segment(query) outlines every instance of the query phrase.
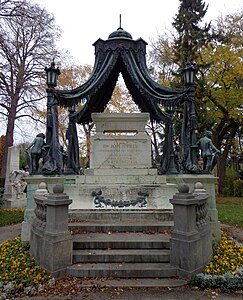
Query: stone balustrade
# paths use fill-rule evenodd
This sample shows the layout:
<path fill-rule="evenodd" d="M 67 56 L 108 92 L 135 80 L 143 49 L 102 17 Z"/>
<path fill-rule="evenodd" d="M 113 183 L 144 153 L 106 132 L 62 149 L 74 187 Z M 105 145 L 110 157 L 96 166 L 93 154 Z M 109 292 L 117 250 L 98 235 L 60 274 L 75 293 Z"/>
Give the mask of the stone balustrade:
<path fill-rule="evenodd" d="M 204 194 L 198 195 L 189 193 L 189 186 L 184 184 L 178 187 L 179 192 L 174 195 L 170 202 L 173 206 L 174 216 L 174 228 L 171 237 L 171 265 L 172 265 L 178 268 L 178 275 L 182 277 L 189 278 L 193 275 L 199 273 L 203 268 L 206 263 L 210 261 L 212 254 L 212 248 L 211 229 L 207 214 L 207 203 L 208 195 Z"/>
<path fill-rule="evenodd" d="M 71 236 L 68 230 L 68 207 L 72 200 L 63 192 L 64 190 L 63 185 L 57 185 L 53 187 L 53 193 L 35 193 L 34 198 L 36 204 L 35 213 L 35 218 L 32 224 L 30 240 L 30 251 L 32 256 L 39 262 L 40 266 L 46 269 L 53 277 L 59 277 L 66 274 L 66 267 L 72 264 L 72 245 Z M 45 190 L 40 188 L 36 191 Z"/>

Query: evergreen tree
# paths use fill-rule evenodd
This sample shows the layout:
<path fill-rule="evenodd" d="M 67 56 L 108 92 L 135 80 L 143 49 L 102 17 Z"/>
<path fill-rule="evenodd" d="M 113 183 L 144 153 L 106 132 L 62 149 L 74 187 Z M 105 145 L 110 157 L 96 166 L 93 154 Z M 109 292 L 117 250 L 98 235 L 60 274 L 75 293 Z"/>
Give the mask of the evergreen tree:
<path fill-rule="evenodd" d="M 207 45 L 208 41 L 210 40 L 210 36 L 209 31 L 211 26 L 210 24 L 206 24 L 202 27 L 199 26 L 207 11 L 208 5 L 206 6 L 202 0 L 180 0 L 179 12 L 174 19 L 173 26 L 177 32 L 177 36 L 175 39 L 175 47 L 174 45 L 175 57 L 176 62 L 180 67 L 188 60 L 192 62 L 196 61 L 199 55 L 199 52 L 202 47 Z"/>

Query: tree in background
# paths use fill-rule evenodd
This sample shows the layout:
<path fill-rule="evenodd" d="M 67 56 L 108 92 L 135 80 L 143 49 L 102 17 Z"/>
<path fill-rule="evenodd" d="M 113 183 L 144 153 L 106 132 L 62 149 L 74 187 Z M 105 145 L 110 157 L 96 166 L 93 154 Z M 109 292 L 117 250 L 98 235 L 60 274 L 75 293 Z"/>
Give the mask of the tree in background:
<path fill-rule="evenodd" d="M 173 50 L 175 55 L 175 61 L 178 66 L 183 66 L 188 59 L 192 62 L 195 62 L 200 55 L 201 50 L 211 39 L 209 32 L 211 24 L 205 24 L 203 28 L 200 25 L 206 13 L 208 8 L 202 0 L 180 0 L 179 10 L 177 15 L 176 15 L 172 24 L 176 31 L 176 36 L 174 40 L 174 46 Z"/>
<path fill-rule="evenodd" d="M 225 171 L 229 157 L 237 155 L 237 167 L 239 170 L 239 160 L 242 159 L 242 102 L 243 70 L 242 59 L 243 55 L 242 50 L 243 44 L 242 39 L 243 35 L 242 12 L 219 18 L 212 26 L 210 32 L 205 32 L 209 25 L 203 27 L 200 41 L 197 30 L 196 30 L 195 35 L 191 34 L 195 39 L 197 44 L 189 46 L 191 43 L 184 43 L 191 40 L 188 36 L 183 40 L 183 23 L 182 16 L 186 17 L 185 24 L 189 18 L 183 5 L 179 10 L 181 17 L 176 19 L 181 20 L 181 26 L 177 23 L 177 28 L 180 32 L 178 36 L 172 35 L 167 35 L 159 36 L 158 40 L 153 43 L 150 61 L 153 62 L 152 69 L 158 71 L 153 73 L 157 76 L 158 80 L 164 81 L 178 87 L 179 82 L 178 77 L 174 77 L 180 66 L 178 62 L 182 63 L 187 57 L 194 59 L 198 67 L 195 99 L 198 124 L 198 139 L 202 136 L 205 130 L 209 129 L 213 131 L 213 141 L 217 148 L 222 149 L 222 154 L 218 162 L 219 190 L 222 193 L 225 177 Z M 189 1 L 180 1 L 188 7 L 190 13 L 194 11 L 194 6 L 190 10 Z M 176 123 L 176 133 L 180 128 L 179 118 Z M 198 21 L 199 11 L 194 18 Z M 194 5 L 198 5 L 200 1 L 195 1 Z M 191 30 L 196 29 L 196 26 L 191 26 Z M 163 68 L 158 68 L 159 63 Z M 181 50 L 178 43 L 181 42 Z M 165 69 L 166 75 L 162 75 Z M 182 50 L 185 44 L 185 51 Z M 184 33 L 187 34 L 188 30 Z"/>
<path fill-rule="evenodd" d="M 206 89 L 207 93 L 203 99 L 204 112 L 203 115 L 207 115 L 207 119 L 212 119 L 213 136 L 216 147 L 220 148 L 222 152 L 218 162 L 219 190 L 222 193 L 226 171 L 227 161 L 231 156 L 231 161 L 235 161 L 235 171 L 237 168 L 237 163 L 242 155 L 242 149 L 241 145 L 242 141 L 243 107 L 242 101 L 243 97 L 243 63 L 242 59 L 243 55 L 243 12 L 235 14 L 225 16 L 225 18 L 221 17 L 217 20 L 214 30 L 217 37 L 211 43 L 211 48 L 205 49 L 201 54 L 202 59 L 210 66 L 205 73 Z M 239 157 L 236 160 L 235 156 Z"/>
<path fill-rule="evenodd" d="M 0 18 L 7 18 L 15 16 L 20 14 L 19 13 L 18 8 L 19 8 L 24 4 L 24 0 L 1 0 L 0 5 Z"/>
<path fill-rule="evenodd" d="M 16 121 L 24 117 L 35 119 L 34 114 L 38 103 L 44 98 L 43 91 L 40 87 L 44 84 L 44 67 L 50 63 L 56 53 L 55 46 L 55 41 L 59 36 L 59 29 L 56 27 L 53 16 L 49 15 L 46 10 L 35 4 L 24 1 L 19 5 L 20 1 L 6 1 L 9 5 L 10 16 L 0 18 L 0 113 L 1 121 L 6 123 L 6 145 L 4 150 L 3 165 L 0 175 L 5 176 L 8 147 L 13 146 L 13 135 Z"/>

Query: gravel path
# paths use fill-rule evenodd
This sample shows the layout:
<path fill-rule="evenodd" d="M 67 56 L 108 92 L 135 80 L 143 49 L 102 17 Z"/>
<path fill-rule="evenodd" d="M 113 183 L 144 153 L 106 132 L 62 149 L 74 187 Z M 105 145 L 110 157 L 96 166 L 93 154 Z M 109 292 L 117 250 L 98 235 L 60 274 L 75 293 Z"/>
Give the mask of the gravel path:
<path fill-rule="evenodd" d="M 17 223 L 19 224 L 16 224 L 0 227 L 0 244 L 8 240 L 8 239 L 12 239 L 21 234 L 21 223 Z"/>

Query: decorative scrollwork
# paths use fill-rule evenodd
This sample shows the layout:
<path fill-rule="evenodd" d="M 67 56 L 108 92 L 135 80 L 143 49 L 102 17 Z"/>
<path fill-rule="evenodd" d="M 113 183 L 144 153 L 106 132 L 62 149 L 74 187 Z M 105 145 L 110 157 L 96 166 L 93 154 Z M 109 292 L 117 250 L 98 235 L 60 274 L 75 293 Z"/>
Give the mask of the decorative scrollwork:
<path fill-rule="evenodd" d="M 100 189 L 98 192 L 94 191 L 93 190 L 92 195 L 94 198 L 94 203 L 96 208 L 102 208 L 110 206 L 113 208 L 123 208 L 134 207 L 136 206 L 140 208 L 143 208 L 147 206 L 147 198 L 149 194 L 145 192 L 138 192 L 138 195 L 136 199 L 132 200 L 112 200 L 108 198 L 106 200 L 104 196 L 102 196 L 102 192 Z"/>

